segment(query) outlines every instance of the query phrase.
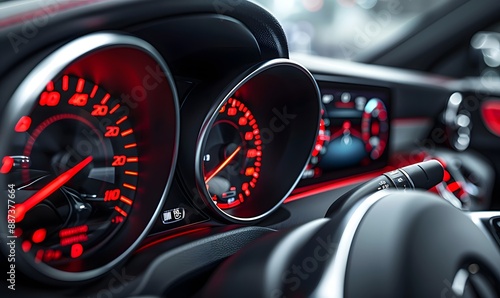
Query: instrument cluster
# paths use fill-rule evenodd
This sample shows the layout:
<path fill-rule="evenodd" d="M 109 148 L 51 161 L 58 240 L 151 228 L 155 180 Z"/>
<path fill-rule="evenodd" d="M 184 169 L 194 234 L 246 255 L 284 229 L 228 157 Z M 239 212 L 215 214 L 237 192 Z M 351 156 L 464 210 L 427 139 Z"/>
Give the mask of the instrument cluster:
<path fill-rule="evenodd" d="M 131 255 L 150 232 L 165 232 L 193 214 L 202 220 L 208 216 L 224 223 L 245 223 L 260 220 L 279 207 L 299 180 L 313 149 L 320 117 L 320 98 L 316 81 L 304 67 L 287 59 L 273 59 L 251 65 L 220 80 L 218 84 L 199 84 L 193 87 L 180 105 L 176 83 L 164 58 L 152 45 L 140 38 L 112 32 L 100 32 L 77 38 L 50 53 L 28 72 L 11 97 L 2 113 L 0 137 L 0 185 L 9 203 L 0 207 L 0 214 L 8 221 L 0 221 L 0 231 L 5 240 L 15 237 L 20 269 L 32 278 L 50 283 L 77 282 L 93 279 L 104 274 Z M 176 172 L 178 176 L 175 190 L 170 189 Z M 186 198 L 180 204 L 174 203 L 180 197 Z"/>
<path fill-rule="evenodd" d="M 322 103 L 322 117 L 315 147 L 306 170 L 303 174 L 301 185 L 307 185 L 368 171 L 382 168 L 387 165 L 389 156 L 388 147 L 390 132 L 390 92 L 388 88 L 337 83 L 326 81 L 319 81 Z"/>

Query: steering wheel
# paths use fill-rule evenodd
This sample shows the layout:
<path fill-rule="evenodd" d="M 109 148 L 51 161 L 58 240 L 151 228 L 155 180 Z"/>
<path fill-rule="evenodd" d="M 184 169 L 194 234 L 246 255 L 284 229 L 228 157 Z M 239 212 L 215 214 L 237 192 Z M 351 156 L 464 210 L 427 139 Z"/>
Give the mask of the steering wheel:
<path fill-rule="evenodd" d="M 287 231 L 282 231 L 264 236 L 226 260 L 216 271 L 200 293 L 202 297 L 425 297 L 500 297 L 500 249 L 489 226 L 500 213 L 464 213 L 434 194 L 420 191 L 407 192 L 383 190 L 358 199 L 347 208 L 342 208 L 330 218 L 319 219 Z"/>

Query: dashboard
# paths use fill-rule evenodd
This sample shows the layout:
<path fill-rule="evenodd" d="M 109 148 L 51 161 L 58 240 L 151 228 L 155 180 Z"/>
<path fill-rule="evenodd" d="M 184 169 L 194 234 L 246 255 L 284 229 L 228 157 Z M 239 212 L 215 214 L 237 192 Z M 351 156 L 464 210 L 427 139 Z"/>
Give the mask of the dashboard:
<path fill-rule="evenodd" d="M 0 22 L 0 76 L 0 189 L 5 202 L 0 205 L 2 246 L 2 267 L 7 274 L 0 284 L 2 294 L 57 296 L 125 297 L 139 295 L 186 297 L 196 295 L 222 262 L 259 238 L 324 218 L 327 210 L 340 196 L 360 184 L 394 169 L 435 158 L 444 166 L 444 180 L 430 191 L 462 211 L 490 210 L 497 202 L 492 201 L 497 169 L 491 157 L 499 146 L 500 89 L 483 89 L 477 82 L 394 68 L 288 53 L 286 38 L 280 24 L 266 10 L 248 1 L 73 1 L 0 3 L 4 15 Z"/>

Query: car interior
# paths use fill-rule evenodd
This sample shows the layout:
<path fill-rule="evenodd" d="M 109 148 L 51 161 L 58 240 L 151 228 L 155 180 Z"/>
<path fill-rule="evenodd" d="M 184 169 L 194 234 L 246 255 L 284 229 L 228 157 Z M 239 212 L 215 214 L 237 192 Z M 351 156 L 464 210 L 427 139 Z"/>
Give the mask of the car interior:
<path fill-rule="evenodd" d="M 500 1 L 492 0 L 10 0 L 0 2 L 0 188 L 3 200 L 0 206 L 1 265 L 0 292 L 2 297 L 472 297 L 500 297 L 500 26 Z"/>

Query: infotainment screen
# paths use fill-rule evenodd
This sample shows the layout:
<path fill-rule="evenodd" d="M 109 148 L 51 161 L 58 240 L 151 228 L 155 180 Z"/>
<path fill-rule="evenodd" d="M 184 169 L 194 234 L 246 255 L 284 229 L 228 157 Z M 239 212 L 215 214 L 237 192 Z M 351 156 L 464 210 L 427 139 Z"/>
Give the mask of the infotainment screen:
<path fill-rule="evenodd" d="M 387 165 L 388 159 L 388 148 L 390 133 L 390 92 L 388 88 L 361 85 L 356 85 L 326 82 L 319 82 L 323 106 L 322 115 L 317 141 L 311 156 L 309 164 L 303 175 L 300 185 L 307 185 L 378 169 Z"/>

